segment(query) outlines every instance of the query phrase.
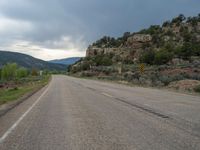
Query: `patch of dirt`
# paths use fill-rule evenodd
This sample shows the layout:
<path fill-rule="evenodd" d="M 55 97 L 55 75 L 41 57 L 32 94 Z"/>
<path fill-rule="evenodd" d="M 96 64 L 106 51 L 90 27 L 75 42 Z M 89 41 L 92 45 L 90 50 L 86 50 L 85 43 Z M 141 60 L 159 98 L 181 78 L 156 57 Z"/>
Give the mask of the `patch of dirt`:
<path fill-rule="evenodd" d="M 177 89 L 183 91 L 187 91 L 185 90 L 189 91 L 193 91 L 193 90 L 196 86 L 200 85 L 200 81 L 196 80 L 181 80 L 179 81 L 171 82 L 168 87 L 171 88 Z"/>
<path fill-rule="evenodd" d="M 177 69 L 168 69 L 161 72 L 161 74 L 166 75 L 170 75 L 185 74 L 189 74 L 189 75 L 193 74 L 200 73 L 200 69 L 194 68 L 181 68 L 183 69 L 179 68 L 175 68 Z"/>
<path fill-rule="evenodd" d="M 17 87 L 19 85 L 13 82 L 7 82 L 5 83 L 0 84 L 0 89 L 12 89 Z"/>

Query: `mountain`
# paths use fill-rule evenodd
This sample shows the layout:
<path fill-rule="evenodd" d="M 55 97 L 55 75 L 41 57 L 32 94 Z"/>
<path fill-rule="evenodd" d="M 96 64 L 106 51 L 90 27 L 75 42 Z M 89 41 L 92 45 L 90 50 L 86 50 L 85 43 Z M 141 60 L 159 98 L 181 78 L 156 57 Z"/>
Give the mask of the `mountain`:
<path fill-rule="evenodd" d="M 59 64 L 55 64 L 41 60 L 25 54 L 15 52 L 1 51 L 0 52 L 0 67 L 6 64 L 7 63 L 17 63 L 18 65 L 29 69 L 33 68 L 40 69 L 55 70 L 59 71 L 66 70 L 67 66 L 65 65 Z"/>
<path fill-rule="evenodd" d="M 81 59 L 81 57 L 70 57 L 72 58 L 59 59 L 48 61 L 55 64 L 71 65 L 75 63 Z"/>

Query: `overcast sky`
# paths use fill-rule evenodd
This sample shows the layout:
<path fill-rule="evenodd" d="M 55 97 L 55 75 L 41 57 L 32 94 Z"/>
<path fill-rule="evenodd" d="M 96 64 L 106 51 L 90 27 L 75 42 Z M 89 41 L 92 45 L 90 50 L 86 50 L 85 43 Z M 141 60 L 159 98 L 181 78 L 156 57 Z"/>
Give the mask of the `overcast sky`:
<path fill-rule="evenodd" d="M 168 20 L 181 13 L 185 14 L 187 16 L 193 16 L 200 13 L 200 0 L 0 0 L 0 49 L 2 50 L 15 51 L 28 54 L 41 59 L 47 60 L 77 56 L 84 56 L 86 48 L 93 42 L 105 35 L 117 37 L 122 35 L 126 31 L 134 32 L 154 24 L 161 24 L 163 21 Z"/>

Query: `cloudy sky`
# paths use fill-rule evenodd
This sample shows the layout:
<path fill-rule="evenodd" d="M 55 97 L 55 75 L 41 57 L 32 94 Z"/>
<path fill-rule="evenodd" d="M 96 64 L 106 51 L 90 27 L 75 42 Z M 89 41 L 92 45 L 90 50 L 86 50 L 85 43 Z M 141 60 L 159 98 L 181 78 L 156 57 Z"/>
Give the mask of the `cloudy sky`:
<path fill-rule="evenodd" d="M 14 51 L 28 54 L 41 59 L 47 60 L 77 56 L 85 56 L 85 51 L 89 44 L 103 36 L 106 35 L 117 37 L 127 31 L 134 32 L 154 24 L 161 24 L 163 21 L 168 20 L 181 13 L 185 14 L 187 16 L 197 15 L 200 11 L 200 0 L 0 0 L 0 49 L 3 50 Z"/>

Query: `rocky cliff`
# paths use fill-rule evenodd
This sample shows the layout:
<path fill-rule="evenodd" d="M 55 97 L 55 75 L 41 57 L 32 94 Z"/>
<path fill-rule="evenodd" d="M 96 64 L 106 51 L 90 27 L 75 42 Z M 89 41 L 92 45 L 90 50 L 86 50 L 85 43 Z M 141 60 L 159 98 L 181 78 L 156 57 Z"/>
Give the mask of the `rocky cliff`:
<path fill-rule="evenodd" d="M 198 60 L 200 55 L 200 15 L 194 17 L 190 17 L 186 18 L 183 14 L 178 16 L 169 21 L 164 22 L 162 26 L 158 25 L 151 25 L 148 29 L 144 29 L 138 32 L 133 33 L 127 32 L 121 37 L 117 38 L 106 36 L 95 42 L 89 46 L 86 52 L 86 58 L 79 62 L 80 66 L 84 64 L 84 69 L 89 69 L 89 66 L 108 66 L 119 63 L 126 64 L 133 64 L 144 63 L 148 65 L 154 65 L 173 64 L 175 59 L 180 62 L 184 62 L 188 61 L 191 62 L 192 58 L 196 57 L 195 60 Z M 75 65 L 78 66 L 78 64 Z"/>
<path fill-rule="evenodd" d="M 113 59 L 114 62 L 116 59 L 115 57 L 120 57 L 121 60 L 129 60 L 133 62 L 133 63 L 137 61 L 139 57 L 139 54 L 143 47 L 143 45 L 148 44 L 152 44 L 152 36 L 148 34 L 136 34 L 129 37 L 128 37 L 124 44 L 119 47 L 115 48 L 111 47 L 112 48 L 106 47 L 89 46 L 88 49 L 86 51 L 86 57 L 93 57 L 97 56 L 102 55 L 114 56 Z"/>

